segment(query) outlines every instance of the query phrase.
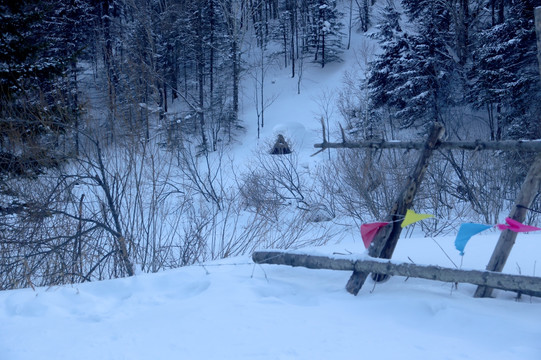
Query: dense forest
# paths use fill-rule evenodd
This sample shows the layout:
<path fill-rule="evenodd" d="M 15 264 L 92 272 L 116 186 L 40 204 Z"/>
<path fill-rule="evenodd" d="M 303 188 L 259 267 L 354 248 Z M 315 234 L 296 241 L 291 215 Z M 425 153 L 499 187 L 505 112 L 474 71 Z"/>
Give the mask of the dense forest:
<path fill-rule="evenodd" d="M 239 174 L 226 160 L 227 148 L 243 135 L 245 124 L 239 106 L 243 81 L 251 76 L 255 81 L 258 128 L 264 126 L 264 111 L 268 104 L 263 92 L 266 72 L 271 63 L 278 64 L 300 82 L 306 62 L 324 66 L 339 60 L 350 49 L 352 33 L 365 37 L 364 66 L 344 80 L 337 103 L 345 130 L 351 138 L 390 139 L 423 135 L 433 122 L 441 122 L 452 139 L 541 139 L 541 92 L 533 12 L 541 0 L 395 0 L 103 0 L 24 0 L 0 3 L 0 289 L 88 281 L 155 271 L 245 253 L 260 246 L 284 248 L 327 241 L 337 229 L 324 223 L 345 216 L 356 222 L 383 216 L 408 169 L 397 166 L 412 154 L 367 152 L 337 152 L 331 161 L 309 171 L 299 166 L 297 156 L 259 156 L 255 166 Z M 425 229 L 428 233 L 443 232 L 455 218 L 479 218 L 488 222 L 499 215 L 513 197 L 531 158 L 527 155 L 492 153 L 490 162 L 478 155 L 451 151 L 441 154 L 429 173 L 426 187 L 417 204 L 444 219 Z"/>

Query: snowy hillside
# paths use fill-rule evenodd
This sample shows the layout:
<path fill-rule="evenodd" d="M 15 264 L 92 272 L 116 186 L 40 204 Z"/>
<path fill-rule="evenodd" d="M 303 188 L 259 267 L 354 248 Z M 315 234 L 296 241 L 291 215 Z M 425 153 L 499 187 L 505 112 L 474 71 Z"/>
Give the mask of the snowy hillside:
<path fill-rule="evenodd" d="M 356 298 L 343 290 L 350 273 L 269 265 L 255 266 L 247 256 L 150 275 L 71 286 L 5 291 L 0 293 L 0 358 L 4 360 L 41 359 L 233 359 L 339 359 L 350 358 L 403 359 L 541 359 L 540 334 L 541 300 L 524 296 L 518 302 L 511 293 L 497 292 L 496 299 L 476 299 L 472 297 L 474 286 L 461 284 L 456 290 L 449 284 L 397 277 L 375 287 L 368 282 Z M 407 238 L 400 241 L 395 258 L 405 260 L 409 257 L 417 263 L 439 263 L 448 267 L 449 262 L 433 240 L 424 238 Z M 522 235 L 518 241 L 506 271 L 516 273 L 519 265 L 529 275 L 541 251 L 538 236 Z M 464 259 L 464 266 L 482 268 L 498 236 L 491 234 L 471 241 Z M 357 241 L 306 250 L 318 254 L 360 252 L 363 244 Z M 460 261 L 451 237 L 436 239 L 454 260 Z"/>

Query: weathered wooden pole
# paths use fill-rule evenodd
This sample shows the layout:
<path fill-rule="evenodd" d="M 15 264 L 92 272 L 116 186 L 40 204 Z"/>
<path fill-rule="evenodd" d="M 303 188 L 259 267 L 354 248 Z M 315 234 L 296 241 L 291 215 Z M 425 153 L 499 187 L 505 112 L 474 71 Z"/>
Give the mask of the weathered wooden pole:
<path fill-rule="evenodd" d="M 431 265 L 421 265 L 369 258 L 356 260 L 348 259 L 338 259 L 330 257 L 271 251 L 257 251 L 252 254 L 252 258 L 255 263 L 262 264 L 288 265 L 295 267 L 304 267 L 312 269 L 323 269 L 347 271 L 355 270 L 361 272 L 403 276 L 454 283 L 468 283 L 487 286 L 534 296 L 541 297 L 541 277 L 504 274 L 496 272 L 473 270 L 464 270 L 447 268 Z"/>
<path fill-rule="evenodd" d="M 413 200 L 429 164 L 429 161 L 440 140 L 444 133 L 444 129 L 443 125 L 439 123 L 435 123 L 432 128 L 412 174 L 408 177 L 405 188 L 398 197 L 386 220 L 390 223 L 378 231 L 369 249 L 369 256 L 376 258 L 391 258 L 397 243 L 402 229 L 400 220 L 405 216 L 407 209 L 411 207 Z M 367 278 L 368 272 L 355 270 L 351 276 L 346 286 L 346 290 L 352 294 L 357 295 Z M 383 276 L 375 275 L 374 279 L 379 282 L 388 276 Z"/>
<path fill-rule="evenodd" d="M 541 152 L 541 142 L 534 140 L 514 140 L 492 141 L 475 140 L 473 141 L 443 141 L 438 144 L 438 149 L 456 149 L 476 151 L 493 151 L 498 150 L 520 152 Z M 340 142 L 326 142 L 314 144 L 314 148 L 325 149 L 360 149 L 364 148 L 371 149 L 393 149 L 416 150 L 421 150 L 425 147 L 425 142 L 413 141 L 380 141 L 368 140 L 352 142 L 347 140 Z"/>
<path fill-rule="evenodd" d="M 524 207 L 530 207 L 535 197 L 539 192 L 541 184 L 541 154 L 538 154 L 530 168 L 515 201 L 515 206 L 511 212 L 509 217 L 522 223 L 526 218 L 527 209 Z M 500 272 L 502 271 L 508 258 L 516 239 L 518 233 L 508 230 L 504 230 L 501 234 L 487 266 L 485 270 Z M 474 295 L 476 297 L 490 297 L 492 293 L 492 288 L 484 286 L 479 286 Z"/>

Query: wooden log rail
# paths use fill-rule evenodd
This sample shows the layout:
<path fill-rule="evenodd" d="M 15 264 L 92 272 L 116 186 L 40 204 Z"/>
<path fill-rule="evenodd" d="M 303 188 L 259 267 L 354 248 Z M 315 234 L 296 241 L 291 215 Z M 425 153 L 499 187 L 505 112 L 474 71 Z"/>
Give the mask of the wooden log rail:
<path fill-rule="evenodd" d="M 478 140 L 474 141 L 441 141 L 436 146 L 437 149 L 457 149 L 478 151 L 479 150 L 494 150 L 509 151 L 532 152 L 541 152 L 541 141 L 533 140 L 483 141 Z M 315 148 L 326 149 L 336 149 L 340 148 L 355 149 L 365 148 L 372 149 L 394 149 L 417 150 L 422 150 L 425 146 L 425 142 L 407 141 L 366 141 L 350 142 L 346 140 L 340 142 L 325 142 L 313 145 Z"/>
<path fill-rule="evenodd" d="M 499 272 L 472 270 L 464 270 L 447 268 L 431 265 L 419 265 L 408 263 L 391 262 L 390 260 L 367 258 L 357 260 L 333 258 L 329 257 L 273 251 L 257 251 L 252 254 L 252 258 L 255 263 L 262 264 L 288 265 L 295 267 L 305 267 L 311 269 L 323 269 L 385 274 L 391 276 L 395 275 L 454 283 L 466 283 L 509 291 L 532 296 L 541 297 L 541 278 L 529 276 L 504 274 Z"/>

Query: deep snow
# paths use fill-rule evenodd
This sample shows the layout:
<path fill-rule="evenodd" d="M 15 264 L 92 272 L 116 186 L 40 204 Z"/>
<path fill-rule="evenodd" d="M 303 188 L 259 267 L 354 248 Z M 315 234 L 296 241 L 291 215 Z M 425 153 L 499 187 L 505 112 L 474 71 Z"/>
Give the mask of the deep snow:
<path fill-rule="evenodd" d="M 455 290 L 451 284 L 397 277 L 376 286 L 368 282 L 356 298 L 343 289 L 351 273 L 326 270 L 315 270 L 272 265 L 256 265 L 246 256 L 149 275 L 143 274 L 130 278 L 60 287 L 17 290 L 0 292 L 0 359 L 5 360 L 34 359 L 331 359 L 351 358 L 400 359 L 541 359 L 541 353 L 541 300 L 525 296 L 517 302 L 512 293 L 497 291 L 495 299 L 476 299 L 472 297 L 475 286 L 462 284 Z M 407 238 L 400 241 L 394 259 L 449 266 L 449 261 L 431 238 Z M 527 274 L 541 253 L 539 235 L 521 235 L 505 272 L 517 273 L 517 262 Z M 495 233 L 471 239 L 464 258 L 466 266 L 481 269 L 498 237 Z M 305 250 L 313 254 L 354 253 L 351 257 L 362 253 L 362 242 L 356 240 Z M 459 261 L 458 251 L 454 250 L 452 236 L 436 239 L 455 262 Z"/>

